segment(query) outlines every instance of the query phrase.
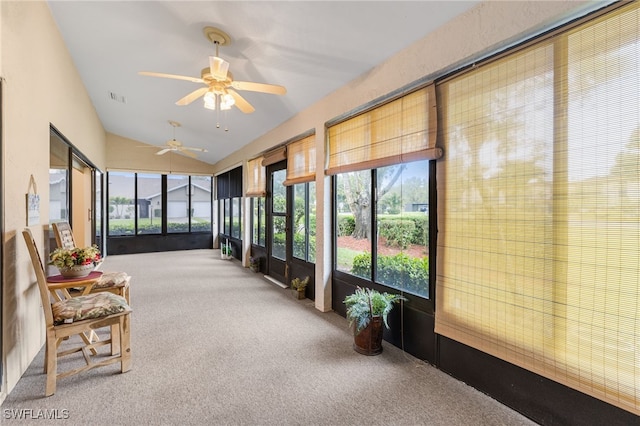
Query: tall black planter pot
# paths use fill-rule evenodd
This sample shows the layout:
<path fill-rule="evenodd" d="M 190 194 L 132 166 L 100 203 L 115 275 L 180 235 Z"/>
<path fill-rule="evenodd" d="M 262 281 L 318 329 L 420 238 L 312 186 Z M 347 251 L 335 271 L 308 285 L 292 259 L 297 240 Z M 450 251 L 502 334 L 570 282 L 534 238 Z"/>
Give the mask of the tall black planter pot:
<path fill-rule="evenodd" d="M 358 334 L 354 336 L 354 342 L 353 349 L 359 353 L 370 356 L 382 353 L 383 322 L 382 317 L 378 316 L 374 316 L 366 327 Z"/>

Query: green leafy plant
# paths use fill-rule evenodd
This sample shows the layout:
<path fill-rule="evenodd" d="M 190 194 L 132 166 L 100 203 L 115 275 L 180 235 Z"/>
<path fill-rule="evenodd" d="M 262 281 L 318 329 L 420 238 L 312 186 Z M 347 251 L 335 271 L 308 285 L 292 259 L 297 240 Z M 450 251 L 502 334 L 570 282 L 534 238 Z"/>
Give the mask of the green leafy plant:
<path fill-rule="evenodd" d="M 389 328 L 387 318 L 395 303 L 402 300 L 406 302 L 406 298 L 398 294 L 381 293 L 376 290 L 372 289 L 357 287 L 354 293 L 346 297 L 343 302 L 347 307 L 347 318 L 349 322 L 349 326 L 353 327 L 355 335 L 359 334 L 370 322 L 374 316 L 381 316 L 386 327 Z"/>
<path fill-rule="evenodd" d="M 292 289 L 299 291 L 303 291 L 306 287 L 309 281 L 309 275 L 302 280 L 299 278 L 295 278 L 291 281 L 291 285 Z"/>
<path fill-rule="evenodd" d="M 223 255 L 227 256 L 231 256 L 232 254 L 232 248 L 231 244 L 227 244 L 223 243 L 221 246 L 221 251 Z"/>

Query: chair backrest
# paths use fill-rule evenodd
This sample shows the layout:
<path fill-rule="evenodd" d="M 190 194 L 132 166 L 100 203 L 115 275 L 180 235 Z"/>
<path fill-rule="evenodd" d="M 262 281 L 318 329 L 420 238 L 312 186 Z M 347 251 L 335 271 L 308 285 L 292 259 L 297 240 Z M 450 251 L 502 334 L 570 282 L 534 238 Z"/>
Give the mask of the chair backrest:
<path fill-rule="evenodd" d="M 42 305 L 44 310 L 45 320 L 47 327 L 52 326 L 53 324 L 53 315 L 51 305 L 50 295 L 46 281 L 46 275 L 36 243 L 30 230 L 25 228 L 22 233 L 29 252 L 32 264 L 36 277 L 42 301 Z"/>
<path fill-rule="evenodd" d="M 52 225 L 56 240 L 57 246 L 64 249 L 72 249 L 76 246 L 72 230 L 68 222 L 53 222 Z"/>

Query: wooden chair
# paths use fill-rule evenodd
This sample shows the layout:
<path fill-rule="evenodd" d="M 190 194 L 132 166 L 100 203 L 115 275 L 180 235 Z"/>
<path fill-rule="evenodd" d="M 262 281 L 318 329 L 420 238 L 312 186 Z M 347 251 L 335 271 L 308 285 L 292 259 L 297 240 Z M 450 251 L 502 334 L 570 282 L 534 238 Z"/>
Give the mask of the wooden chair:
<path fill-rule="evenodd" d="M 130 283 L 131 277 L 124 272 L 104 272 L 99 281 L 94 284 L 91 292 L 108 291 L 123 296 L 130 305 Z M 53 222 L 52 227 L 55 235 L 57 247 L 67 249 L 73 249 L 76 245 L 73 233 L 69 223 L 65 222 Z"/>
<path fill-rule="evenodd" d="M 55 393 L 57 380 L 95 368 L 120 362 L 121 373 L 129 371 L 131 367 L 130 326 L 130 317 L 131 309 L 124 298 L 109 292 L 100 292 L 59 301 L 52 304 L 43 264 L 34 239 L 29 229 L 24 229 L 23 234 L 31 259 L 41 297 L 46 329 L 45 367 L 46 379 L 45 395 L 49 396 Z M 104 327 L 117 328 L 119 342 L 114 342 L 114 333 L 108 339 L 71 348 L 59 351 L 59 347 L 67 337 L 83 334 Z M 86 365 L 70 370 L 58 373 L 57 368 L 57 358 L 82 351 Z M 111 344 L 112 348 L 116 343 L 120 351 L 114 355 L 101 356 L 100 361 L 95 362 L 91 353 L 98 347 Z M 64 344 L 69 345 L 70 340 Z"/>

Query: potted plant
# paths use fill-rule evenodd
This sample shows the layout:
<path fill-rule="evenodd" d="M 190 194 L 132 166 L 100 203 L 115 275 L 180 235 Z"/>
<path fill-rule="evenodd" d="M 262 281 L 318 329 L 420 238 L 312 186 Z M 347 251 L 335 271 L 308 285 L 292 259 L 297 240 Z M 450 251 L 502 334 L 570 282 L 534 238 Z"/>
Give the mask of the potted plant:
<path fill-rule="evenodd" d="M 260 272 L 261 261 L 260 257 L 251 256 L 249 259 L 249 267 L 252 271 L 257 273 Z"/>
<path fill-rule="evenodd" d="M 346 315 L 349 322 L 349 326 L 353 329 L 354 335 L 354 350 L 365 355 L 379 355 L 382 351 L 383 323 L 388 329 L 387 317 L 395 302 L 407 300 L 406 298 L 400 295 L 396 294 L 381 293 L 372 289 L 365 289 L 358 287 L 352 295 L 345 297 L 344 302 L 347 307 Z"/>
<path fill-rule="evenodd" d="M 67 278 L 78 278 L 88 276 L 102 260 L 100 251 L 96 245 L 83 248 L 75 247 L 71 249 L 57 248 L 50 254 L 50 262 L 47 264 L 56 266 L 59 270 L 61 275 Z"/>
<path fill-rule="evenodd" d="M 302 280 L 299 278 L 294 278 L 291 282 L 291 287 L 293 291 L 294 296 L 299 300 L 304 299 L 305 297 L 305 290 L 307 285 L 309 281 L 309 275 Z"/>
<path fill-rule="evenodd" d="M 233 256 L 232 255 L 232 248 L 231 243 L 230 245 L 227 238 L 226 242 L 221 245 L 221 258 L 227 260 L 231 260 Z"/>

